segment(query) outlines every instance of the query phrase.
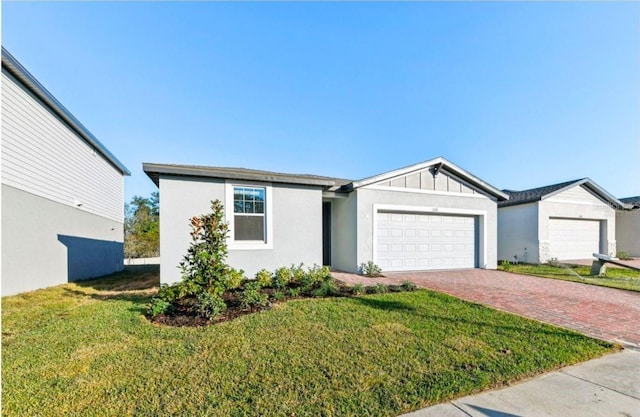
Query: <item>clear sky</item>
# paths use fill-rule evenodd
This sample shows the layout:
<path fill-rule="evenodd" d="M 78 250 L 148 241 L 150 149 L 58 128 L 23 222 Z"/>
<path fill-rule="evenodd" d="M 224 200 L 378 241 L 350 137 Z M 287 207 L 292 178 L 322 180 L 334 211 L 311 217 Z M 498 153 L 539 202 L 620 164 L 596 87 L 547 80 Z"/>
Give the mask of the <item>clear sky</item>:
<path fill-rule="evenodd" d="M 133 172 L 126 182 L 126 201 L 134 195 L 147 195 L 157 189 L 142 171 L 142 162 L 230 166 L 357 179 L 442 156 L 499 188 L 524 189 L 588 176 L 618 197 L 640 194 L 640 2 L 476 2 L 370 2 L 238 2 L 101 2 L 21 3 L 2 2 L 2 44 Z"/>

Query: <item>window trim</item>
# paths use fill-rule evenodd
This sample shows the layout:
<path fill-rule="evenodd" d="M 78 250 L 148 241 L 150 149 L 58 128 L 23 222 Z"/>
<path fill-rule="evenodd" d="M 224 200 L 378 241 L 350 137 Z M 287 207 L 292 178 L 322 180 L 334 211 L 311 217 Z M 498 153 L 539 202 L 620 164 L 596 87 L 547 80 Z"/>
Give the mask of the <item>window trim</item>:
<path fill-rule="evenodd" d="M 273 249 L 273 231 L 272 192 L 272 187 L 271 183 L 261 183 L 236 180 L 225 180 L 225 220 L 229 225 L 229 233 L 227 239 L 228 249 L 233 250 L 250 250 Z M 264 224 L 265 222 L 265 241 L 258 241 L 236 240 L 234 238 L 235 217 L 234 206 L 234 187 L 240 187 L 261 188 L 265 189 Z"/>

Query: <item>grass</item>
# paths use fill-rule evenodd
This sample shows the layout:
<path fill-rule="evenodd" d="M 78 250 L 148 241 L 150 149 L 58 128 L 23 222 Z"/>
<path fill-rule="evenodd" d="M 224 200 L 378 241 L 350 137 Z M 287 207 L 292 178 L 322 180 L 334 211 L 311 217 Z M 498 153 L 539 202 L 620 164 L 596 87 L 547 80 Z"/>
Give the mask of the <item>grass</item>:
<path fill-rule="evenodd" d="M 515 273 L 584 283 L 601 286 L 636 291 L 640 291 L 640 272 L 624 268 L 607 267 L 605 277 L 590 276 L 590 266 L 567 265 L 559 266 L 524 264 L 511 265 L 506 269 L 500 264 L 499 269 Z"/>
<path fill-rule="evenodd" d="M 555 368 L 596 357 L 617 348 L 612 344 L 425 290 L 354 297 L 298 300 L 279 304 L 271 310 L 204 328 L 173 328 L 153 326 L 142 315 L 157 283 L 157 270 L 147 267 L 133 269 L 104 280 L 64 285 L 2 299 L 2 414 L 8 416 L 40 415 L 57 416 L 193 415 L 228 416 L 253 415 L 371 415 L 391 416 L 481 390 L 502 385 Z"/>

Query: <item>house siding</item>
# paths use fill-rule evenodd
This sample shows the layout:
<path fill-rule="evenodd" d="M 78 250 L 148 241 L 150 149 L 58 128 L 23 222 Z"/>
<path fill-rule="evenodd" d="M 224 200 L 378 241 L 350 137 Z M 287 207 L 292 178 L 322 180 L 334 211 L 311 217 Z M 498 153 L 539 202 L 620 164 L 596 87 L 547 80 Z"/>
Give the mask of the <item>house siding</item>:
<path fill-rule="evenodd" d="M 640 209 L 635 209 L 633 210 L 620 210 L 616 212 L 616 240 L 617 250 L 626 252 L 629 256 L 640 257 Z"/>
<path fill-rule="evenodd" d="M 506 260 L 510 262 L 516 261 L 515 255 L 518 262 L 533 263 L 537 262 L 539 257 L 538 250 L 538 203 L 529 203 L 520 205 L 503 207 L 498 209 L 498 260 Z"/>
<path fill-rule="evenodd" d="M 251 278 L 262 268 L 272 271 L 279 267 L 302 263 L 308 266 L 322 263 L 322 193 L 320 187 L 311 187 L 254 182 L 255 185 L 272 186 L 272 212 L 266 214 L 272 216 L 273 244 L 271 249 L 228 249 L 228 262 L 232 267 L 244 270 L 246 276 Z M 161 283 L 172 283 L 181 280 L 180 272 L 178 267 L 190 244 L 190 234 L 189 219 L 194 216 L 210 212 L 211 201 L 218 199 L 227 207 L 232 207 L 232 202 L 225 202 L 225 181 L 220 179 L 180 177 L 165 175 L 160 177 L 160 210 L 162 214 L 160 218 L 161 242 Z"/>
<path fill-rule="evenodd" d="M 357 246 L 356 263 L 352 266 L 352 270 L 360 264 L 374 259 L 374 205 L 400 206 L 418 209 L 435 208 L 441 213 L 466 211 L 478 213 L 482 213 L 483 220 L 479 226 L 479 233 L 483 235 L 479 242 L 480 268 L 495 269 L 497 266 L 497 206 L 495 201 L 479 194 L 472 194 L 468 196 L 460 194 L 427 194 L 418 192 L 386 190 L 378 188 L 372 189 L 364 187 L 355 191 L 357 195 Z"/>
<path fill-rule="evenodd" d="M 77 202 L 82 203 L 82 210 L 123 224 L 124 182 L 122 173 L 72 130 L 17 80 L 3 68 L 2 73 L 2 184 L 7 185 L 70 207 L 75 207 Z"/>
<path fill-rule="evenodd" d="M 2 233 L 1 251 L 2 261 L 2 295 L 9 295 L 78 280 L 92 278 L 123 270 L 123 228 L 121 222 L 96 215 L 85 210 L 56 202 L 7 185 L 2 184 L 1 223 Z"/>

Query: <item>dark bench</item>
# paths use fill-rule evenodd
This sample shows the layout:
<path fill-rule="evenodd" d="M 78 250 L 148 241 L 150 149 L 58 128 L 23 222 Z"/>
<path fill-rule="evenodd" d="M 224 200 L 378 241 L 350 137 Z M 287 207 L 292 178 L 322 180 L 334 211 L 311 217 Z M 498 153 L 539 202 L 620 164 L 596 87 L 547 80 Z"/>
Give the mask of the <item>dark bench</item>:
<path fill-rule="evenodd" d="M 615 258 L 600 254 L 596 253 L 593 253 L 593 257 L 596 258 L 593 262 L 591 268 L 590 275 L 604 276 L 606 271 L 606 264 L 609 263 L 613 264 L 638 271 L 640 271 L 640 268 L 635 267 L 624 263 Z"/>

